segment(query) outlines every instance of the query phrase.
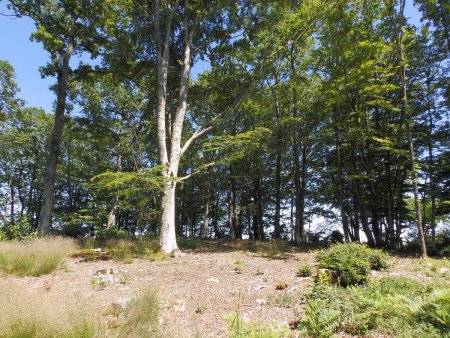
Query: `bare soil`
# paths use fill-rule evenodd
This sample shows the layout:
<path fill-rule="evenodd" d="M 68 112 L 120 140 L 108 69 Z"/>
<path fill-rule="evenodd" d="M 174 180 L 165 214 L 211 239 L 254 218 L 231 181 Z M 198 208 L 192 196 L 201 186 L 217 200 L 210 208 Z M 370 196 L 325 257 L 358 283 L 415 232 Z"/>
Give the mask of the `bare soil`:
<path fill-rule="evenodd" d="M 110 260 L 89 262 L 83 262 L 83 255 L 76 257 L 70 257 L 52 274 L 39 277 L 25 277 L 1 276 L 0 281 L 16 284 L 19 289 L 24 288 L 46 295 L 59 297 L 63 300 L 74 296 L 82 300 L 100 319 L 103 323 L 102 327 L 114 326 L 115 316 L 106 309 L 117 307 L 122 308 L 135 296 L 147 289 L 155 290 L 160 302 L 159 337 L 228 337 L 233 336 L 230 326 L 233 316 L 238 315 L 243 322 L 252 322 L 254 326 L 271 324 L 273 328 L 279 327 L 294 326 L 300 317 L 304 307 L 302 296 L 313 282 L 311 277 L 301 277 L 297 275 L 300 264 L 316 265 L 314 250 L 302 252 L 289 250 L 279 255 L 269 255 L 275 253 L 270 246 L 259 251 L 256 242 L 246 241 L 225 242 L 215 241 L 203 241 L 193 249 L 184 248 L 182 257 L 152 261 L 148 259 L 138 259 L 119 261 Z M 399 275 L 411 277 L 427 283 L 436 278 L 441 278 L 445 281 L 450 272 L 448 268 L 437 268 L 431 262 L 418 260 L 411 257 L 393 257 L 391 261 L 391 268 L 383 272 L 372 272 L 373 277 L 381 277 L 385 275 Z"/>
<path fill-rule="evenodd" d="M 81 258 L 67 258 L 64 265 L 52 274 L 39 277 L 4 277 L 20 286 L 58 294 L 63 298 L 70 292 L 86 300 L 99 315 L 111 304 L 125 305 L 129 300 L 143 290 L 150 288 L 155 290 L 160 301 L 160 337 L 230 337 L 230 319 L 237 314 L 244 322 L 269 323 L 279 327 L 297 321 L 302 308 L 301 296 L 312 279 L 297 276 L 298 267 L 302 263 L 314 264 L 314 254 L 308 253 L 289 252 L 277 257 L 266 257 L 253 251 L 240 250 L 231 243 L 224 246 L 220 250 L 216 247 L 211 250 L 184 250 L 184 257 L 170 258 L 154 262 L 144 259 L 135 259 L 131 262 L 110 260 L 106 261 L 83 262 Z M 108 316 L 100 315 L 103 321 L 111 320 Z M 212 247 L 222 245 L 217 242 L 211 242 Z"/>

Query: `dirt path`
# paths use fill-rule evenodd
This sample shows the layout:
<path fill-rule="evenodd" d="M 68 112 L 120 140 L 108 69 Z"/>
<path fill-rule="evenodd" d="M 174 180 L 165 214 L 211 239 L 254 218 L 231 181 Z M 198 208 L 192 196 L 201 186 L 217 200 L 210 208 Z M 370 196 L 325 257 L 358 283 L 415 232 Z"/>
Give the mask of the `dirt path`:
<path fill-rule="evenodd" d="M 288 324 L 298 319 L 300 308 L 299 296 L 305 289 L 310 280 L 295 275 L 301 262 L 313 263 L 314 259 L 312 254 L 304 253 L 290 253 L 276 258 L 266 258 L 251 252 L 215 252 L 201 253 L 185 250 L 186 256 L 153 262 L 136 259 L 130 264 L 112 261 L 82 262 L 78 259 L 68 258 L 65 265 L 50 275 L 37 278 L 29 277 L 23 278 L 7 277 L 21 286 L 58 294 L 62 297 L 68 293 L 73 293 L 84 299 L 100 313 L 104 308 L 113 303 L 124 305 L 135 295 L 146 288 L 150 288 L 156 291 L 161 303 L 160 319 L 161 337 L 226 337 L 230 335 L 227 319 L 238 313 L 242 320 L 257 323 L 271 323 L 277 326 Z"/>

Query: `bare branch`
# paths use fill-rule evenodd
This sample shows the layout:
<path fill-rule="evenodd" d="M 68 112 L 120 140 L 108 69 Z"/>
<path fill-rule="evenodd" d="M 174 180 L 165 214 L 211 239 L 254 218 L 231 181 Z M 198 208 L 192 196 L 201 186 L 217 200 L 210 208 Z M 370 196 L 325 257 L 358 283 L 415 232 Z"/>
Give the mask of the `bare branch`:
<path fill-rule="evenodd" d="M 193 134 L 186 142 L 183 146 L 180 153 L 182 155 L 186 152 L 193 141 L 207 132 L 213 129 L 218 124 L 214 124 L 215 121 L 220 120 L 218 119 L 225 116 L 228 114 L 235 112 L 239 107 L 242 102 L 247 95 L 250 90 L 251 86 L 252 85 L 248 85 L 235 100 L 228 110 L 226 109 L 221 113 L 217 115 L 206 124 L 197 128 Z"/>
<path fill-rule="evenodd" d="M 196 171 L 193 172 L 185 176 L 178 178 L 178 181 L 183 181 L 189 179 L 189 178 L 198 174 L 204 170 L 216 164 L 216 162 L 211 162 L 202 167 Z"/>

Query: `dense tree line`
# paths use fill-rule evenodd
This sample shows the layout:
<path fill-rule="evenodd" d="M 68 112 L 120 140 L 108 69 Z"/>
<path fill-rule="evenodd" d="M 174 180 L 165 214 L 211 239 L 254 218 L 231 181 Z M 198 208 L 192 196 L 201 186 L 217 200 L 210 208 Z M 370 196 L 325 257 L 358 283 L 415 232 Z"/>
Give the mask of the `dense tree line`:
<path fill-rule="evenodd" d="M 190 236 L 264 239 L 285 238 L 299 244 L 324 238 L 334 226 L 347 242 L 365 240 L 372 246 L 399 248 L 407 234 L 419 237 L 422 255 L 426 255 L 425 237 L 434 250 L 439 223 L 448 228 L 450 208 L 450 168 L 449 127 L 450 87 L 449 4 L 443 1 L 416 1 L 422 21 L 420 28 L 410 24 L 405 14 L 405 0 L 211 1 L 194 0 L 112 1 L 8 1 L 11 13 L 32 18 L 37 26 L 32 38 L 41 42 L 51 58 L 42 71 L 44 76 L 55 76 L 55 113 L 28 107 L 19 94 L 12 67 L 6 62 L 0 62 L 0 230 L 9 237 L 20 231 L 61 232 L 75 237 L 106 231 L 120 230 L 131 235 L 159 235 L 163 252 L 177 251 L 176 236 Z M 78 55 L 91 56 L 95 65 L 70 62 Z M 192 78 L 198 63 L 207 64 L 208 70 Z M 324 224 L 309 228 L 319 217 Z"/>

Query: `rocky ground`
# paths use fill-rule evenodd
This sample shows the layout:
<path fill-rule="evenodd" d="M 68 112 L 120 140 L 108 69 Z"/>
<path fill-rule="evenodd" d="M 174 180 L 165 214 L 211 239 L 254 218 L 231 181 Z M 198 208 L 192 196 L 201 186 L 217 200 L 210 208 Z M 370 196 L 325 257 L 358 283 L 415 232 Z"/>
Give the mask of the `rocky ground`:
<path fill-rule="evenodd" d="M 183 249 L 184 255 L 180 257 L 154 260 L 148 259 L 84 261 L 82 257 L 70 257 L 52 274 L 39 277 L 25 277 L 1 276 L 0 281 L 16 285 L 19 291 L 26 289 L 45 296 L 62 299 L 73 297 L 80 299 L 103 321 L 103 327 L 114 326 L 114 316 L 105 309 L 125 306 L 132 298 L 147 289 L 155 290 L 160 302 L 160 337 L 226 337 L 233 336 L 230 326 L 237 315 L 244 323 L 251 323 L 255 326 L 270 324 L 272 328 L 294 326 L 300 317 L 304 306 L 302 296 L 312 283 L 311 277 L 300 277 L 297 273 L 300 265 L 308 264 L 312 266 L 316 264 L 314 251 L 303 250 L 304 252 L 289 251 L 280 253 L 272 252 L 270 246 L 261 252 L 257 248 L 245 246 L 240 242 L 223 243 L 211 241 L 208 245 L 193 249 Z M 383 272 L 373 272 L 374 277 L 380 277 L 387 274 L 409 276 L 426 282 L 433 278 L 450 276 L 449 268 L 436 268 L 430 263 L 407 257 L 391 257 L 391 268 Z"/>
<path fill-rule="evenodd" d="M 64 264 L 54 274 L 38 277 L 6 277 L 20 286 L 58 295 L 64 297 L 70 292 L 86 300 L 99 313 L 112 304 L 124 305 L 135 295 L 147 288 L 155 290 L 161 303 L 160 318 L 161 337 L 230 337 L 230 323 L 237 314 L 243 322 L 270 323 L 276 326 L 285 326 L 298 320 L 302 305 L 300 299 L 302 293 L 310 282 L 310 278 L 296 276 L 300 263 L 314 263 L 314 255 L 310 253 L 286 253 L 280 256 L 269 257 L 254 252 L 242 250 L 234 251 L 230 250 L 213 252 L 193 250 L 184 250 L 185 256 L 155 261 L 140 259 L 117 261 L 111 260 L 105 261 L 83 262 L 81 258 L 67 258 Z M 105 321 L 113 319 L 103 316 Z"/>

